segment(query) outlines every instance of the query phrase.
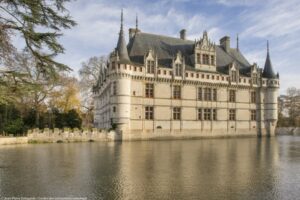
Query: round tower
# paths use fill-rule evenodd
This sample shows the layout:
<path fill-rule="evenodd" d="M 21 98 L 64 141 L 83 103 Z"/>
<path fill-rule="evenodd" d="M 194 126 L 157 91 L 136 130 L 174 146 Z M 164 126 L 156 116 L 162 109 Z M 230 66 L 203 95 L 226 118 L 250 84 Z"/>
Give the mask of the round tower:
<path fill-rule="evenodd" d="M 118 88 L 116 99 L 116 101 L 115 99 L 117 105 L 116 109 L 115 122 L 120 130 L 125 130 L 130 128 L 130 120 L 131 100 L 131 96 L 130 98 L 131 92 L 131 79 L 129 78 L 124 78 L 126 77 L 122 78 L 118 78 L 115 83 L 116 83 L 116 87 Z"/>
<path fill-rule="evenodd" d="M 127 77 L 123 76 L 119 74 L 113 84 L 115 84 L 114 86 L 116 91 L 115 92 L 115 97 L 114 101 L 116 104 L 116 111 L 115 118 L 113 123 L 116 124 L 118 129 L 122 131 L 123 131 L 130 128 L 130 121 L 131 99 L 131 79 Z M 123 26 L 123 11 L 122 9 L 121 16 L 121 24 L 118 41 L 116 50 L 117 54 L 117 62 L 119 66 L 120 70 L 118 73 L 122 73 L 123 70 L 131 64 L 128 52 L 124 35 Z"/>
<path fill-rule="evenodd" d="M 277 102 L 279 87 L 279 76 L 275 74 L 272 65 L 269 53 L 269 45 L 267 41 L 267 56 L 262 76 L 267 79 L 266 81 L 266 85 L 264 101 L 264 117 L 266 133 L 269 136 L 274 136 L 275 134 L 275 129 L 277 124 L 278 116 L 278 102 Z"/>

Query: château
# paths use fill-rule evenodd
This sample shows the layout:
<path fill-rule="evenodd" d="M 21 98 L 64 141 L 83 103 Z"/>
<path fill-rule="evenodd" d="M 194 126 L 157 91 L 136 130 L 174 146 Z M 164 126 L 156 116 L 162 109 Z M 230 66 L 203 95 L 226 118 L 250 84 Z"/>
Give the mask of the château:
<path fill-rule="evenodd" d="M 116 128 L 121 138 L 125 140 L 138 139 L 148 139 L 162 137 L 205 137 L 250 135 L 254 136 L 269 135 L 274 135 L 277 119 L 277 99 L 279 87 L 279 73 L 275 74 L 270 57 L 268 44 L 267 53 L 264 69 L 259 68 L 256 63 L 250 64 L 243 55 L 238 45 L 238 37 L 236 47 L 231 47 L 230 37 L 226 36 L 220 39 L 220 43 L 216 44 L 209 39 L 208 33 L 204 31 L 201 37 L 194 41 L 188 39 L 186 30 L 181 30 L 178 38 L 143 32 L 138 28 L 138 23 L 136 19 L 136 28 L 129 28 L 129 43 L 126 44 L 123 27 L 123 12 L 121 18 L 121 24 L 117 46 L 110 55 L 106 68 L 101 71 L 98 82 L 93 89 L 95 106 L 94 117 L 94 126 L 100 128 Z"/>

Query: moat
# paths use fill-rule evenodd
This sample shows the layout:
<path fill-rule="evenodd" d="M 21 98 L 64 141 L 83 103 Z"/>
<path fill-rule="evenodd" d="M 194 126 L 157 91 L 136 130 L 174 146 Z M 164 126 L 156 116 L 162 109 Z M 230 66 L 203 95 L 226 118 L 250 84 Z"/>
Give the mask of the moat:
<path fill-rule="evenodd" d="M 240 138 L 189 140 L 120 142 L 108 142 L 80 143 L 8 145 L 0 147 L 0 197 L 41 197 L 86 197 L 90 199 L 297 199 L 300 195 L 300 137 L 294 136 L 282 136 L 269 138 Z"/>

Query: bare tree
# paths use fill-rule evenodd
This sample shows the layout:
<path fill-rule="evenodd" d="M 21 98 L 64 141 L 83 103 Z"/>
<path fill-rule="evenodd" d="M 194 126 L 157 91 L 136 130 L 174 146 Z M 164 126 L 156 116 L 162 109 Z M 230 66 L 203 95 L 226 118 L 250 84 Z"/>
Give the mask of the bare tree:
<path fill-rule="evenodd" d="M 85 115 L 83 120 L 85 125 L 89 125 L 92 123 L 93 117 L 93 108 L 94 108 L 93 104 L 94 104 L 93 100 L 92 87 L 97 83 L 99 76 L 100 72 L 106 67 L 107 62 L 107 58 L 104 56 L 101 56 L 97 57 L 91 57 L 87 62 L 83 62 L 82 65 L 81 69 L 79 71 L 80 80 L 79 84 L 81 96 L 81 104 L 82 110 L 84 114 Z"/>

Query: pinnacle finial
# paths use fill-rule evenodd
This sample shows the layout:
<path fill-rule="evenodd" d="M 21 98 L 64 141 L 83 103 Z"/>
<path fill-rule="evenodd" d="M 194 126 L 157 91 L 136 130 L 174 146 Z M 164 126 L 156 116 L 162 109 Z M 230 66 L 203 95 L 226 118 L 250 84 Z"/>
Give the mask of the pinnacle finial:
<path fill-rule="evenodd" d="M 138 30 L 138 15 L 136 13 L 136 30 Z"/>
<path fill-rule="evenodd" d="M 237 50 L 239 50 L 239 35 L 237 33 Z"/>
<path fill-rule="evenodd" d="M 121 10 L 121 24 L 120 31 L 123 31 L 123 7 Z"/>
<path fill-rule="evenodd" d="M 267 53 L 269 53 L 269 41 L 267 39 Z"/>

